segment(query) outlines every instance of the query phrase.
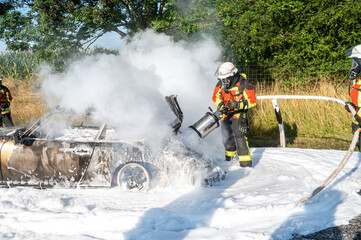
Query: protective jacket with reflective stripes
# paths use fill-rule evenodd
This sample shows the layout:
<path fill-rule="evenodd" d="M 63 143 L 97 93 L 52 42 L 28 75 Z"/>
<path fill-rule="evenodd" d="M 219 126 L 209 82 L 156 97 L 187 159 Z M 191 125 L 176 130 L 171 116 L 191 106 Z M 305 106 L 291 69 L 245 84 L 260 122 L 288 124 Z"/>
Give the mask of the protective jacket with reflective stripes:
<path fill-rule="evenodd" d="M 238 109 L 230 109 L 229 114 L 224 114 L 222 119 L 229 117 L 233 117 L 239 119 L 241 110 L 245 110 L 244 109 L 247 104 L 249 109 L 256 106 L 256 100 L 255 91 L 253 86 L 246 78 L 246 76 L 243 72 L 239 77 L 237 81 L 226 91 L 222 87 L 221 81 L 218 81 L 213 93 L 212 99 L 217 109 L 220 109 L 222 104 L 226 106 L 230 105 L 232 101 L 240 102 Z"/>
<path fill-rule="evenodd" d="M 352 103 L 357 107 L 358 107 L 357 115 L 361 118 L 361 85 L 361 79 L 359 79 L 353 87 L 353 88 L 350 93 L 350 96 L 352 100 Z"/>
<path fill-rule="evenodd" d="M 8 88 L 5 86 L 1 85 L 0 88 L 0 101 L 1 113 L 2 115 L 6 114 L 10 112 L 9 105 L 10 107 L 10 102 L 12 101 L 12 97 L 10 92 Z"/>

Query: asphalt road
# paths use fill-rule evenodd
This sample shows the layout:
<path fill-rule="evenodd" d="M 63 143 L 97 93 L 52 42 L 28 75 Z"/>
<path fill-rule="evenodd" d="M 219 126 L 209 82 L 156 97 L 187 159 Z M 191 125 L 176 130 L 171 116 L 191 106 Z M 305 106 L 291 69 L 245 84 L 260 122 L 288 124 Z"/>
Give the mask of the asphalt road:
<path fill-rule="evenodd" d="M 309 239 L 316 240 L 361 240 L 361 214 L 348 222 L 350 223 L 346 225 L 342 225 L 325 229 L 318 232 L 307 235 L 296 235 L 291 239 L 294 240 L 311 240 Z"/>

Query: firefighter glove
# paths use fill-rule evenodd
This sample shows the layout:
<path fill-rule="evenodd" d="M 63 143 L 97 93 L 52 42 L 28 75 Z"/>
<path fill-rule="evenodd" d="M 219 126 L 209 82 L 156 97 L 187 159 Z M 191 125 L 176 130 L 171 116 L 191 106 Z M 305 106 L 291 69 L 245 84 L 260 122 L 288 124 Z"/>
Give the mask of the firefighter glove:
<path fill-rule="evenodd" d="M 241 104 L 240 102 L 234 100 L 229 104 L 229 108 L 232 109 L 239 109 Z"/>
<path fill-rule="evenodd" d="M 350 108 L 351 110 L 351 107 L 355 109 L 356 111 L 357 107 L 351 102 L 345 102 L 345 109 L 349 112 L 351 112 Z"/>
<path fill-rule="evenodd" d="M 357 115 L 359 114 L 355 114 L 354 117 L 354 118 L 358 123 L 360 127 L 361 125 L 361 118 Z"/>
<path fill-rule="evenodd" d="M 229 115 L 231 112 L 229 108 L 227 107 L 229 106 L 225 107 L 220 111 L 222 115 Z"/>
<path fill-rule="evenodd" d="M 4 102 L 1 106 L 1 110 L 3 111 L 10 106 L 10 103 L 8 102 Z"/>
<path fill-rule="evenodd" d="M 224 109 L 225 105 L 223 101 L 222 102 L 218 104 L 217 109 L 218 111 L 222 111 Z"/>
<path fill-rule="evenodd" d="M 349 78 L 349 80 L 353 80 L 356 79 L 357 73 L 353 71 L 350 71 Z"/>

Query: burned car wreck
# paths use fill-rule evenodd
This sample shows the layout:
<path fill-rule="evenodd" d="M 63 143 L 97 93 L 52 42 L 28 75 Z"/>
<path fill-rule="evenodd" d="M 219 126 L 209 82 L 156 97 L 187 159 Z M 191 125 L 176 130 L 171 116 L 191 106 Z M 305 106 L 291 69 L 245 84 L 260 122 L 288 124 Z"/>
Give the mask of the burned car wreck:
<path fill-rule="evenodd" d="M 180 146 L 174 152 L 174 144 L 165 144 L 164 148 L 155 150 L 147 144 L 146 140 L 125 141 L 117 138 L 116 130 L 104 124 L 95 124 L 90 120 L 91 116 L 74 117 L 74 114 L 65 114 L 63 110 L 56 109 L 49 112 L 29 127 L 10 127 L 0 129 L 0 136 L 2 140 L 0 148 L 0 183 L 4 186 L 27 186 L 50 187 L 56 186 L 67 187 L 110 187 L 117 186 L 126 189 L 146 190 L 153 187 L 175 186 L 179 183 L 196 184 L 198 180 L 203 184 L 210 185 L 224 177 L 225 173 L 222 169 L 213 166 L 213 162 L 206 159 L 200 154 L 182 145 L 182 143 L 174 139 L 168 139 L 167 142 L 174 142 Z M 175 96 L 165 97 L 169 105 L 177 118 L 172 124 L 175 134 L 179 130 L 183 117 Z M 59 118 L 65 118 L 67 122 L 62 131 L 53 131 L 54 127 L 49 125 L 50 121 Z"/>

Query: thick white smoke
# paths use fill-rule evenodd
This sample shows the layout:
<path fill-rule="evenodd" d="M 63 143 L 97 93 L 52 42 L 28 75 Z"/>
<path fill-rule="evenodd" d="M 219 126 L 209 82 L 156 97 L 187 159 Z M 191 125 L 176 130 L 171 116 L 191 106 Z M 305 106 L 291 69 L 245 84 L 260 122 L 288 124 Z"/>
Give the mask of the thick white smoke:
<path fill-rule="evenodd" d="M 122 138 L 129 139 L 153 137 L 161 138 L 166 134 L 170 134 L 169 123 L 175 118 L 165 101 L 165 96 L 173 94 L 178 95 L 178 101 L 184 113 L 184 120 L 182 128 L 186 128 L 201 118 L 208 109 L 208 106 L 214 106 L 211 98 L 217 78 L 213 75 L 220 63 L 221 50 L 212 39 L 205 37 L 200 41 L 196 43 L 175 42 L 172 38 L 163 34 L 154 33 L 151 29 L 136 35 L 120 49 L 118 56 L 112 55 L 105 55 L 89 56 L 81 60 L 74 62 L 68 70 L 61 74 L 52 72 L 49 68 L 43 67 L 40 72 L 41 86 L 41 91 L 47 102 L 50 109 L 58 106 L 84 114 L 89 107 L 95 108 L 95 116 L 98 120 L 107 122 L 111 125 L 118 127 Z M 219 135 L 213 133 L 210 135 L 217 135 L 217 142 L 220 143 Z"/>

